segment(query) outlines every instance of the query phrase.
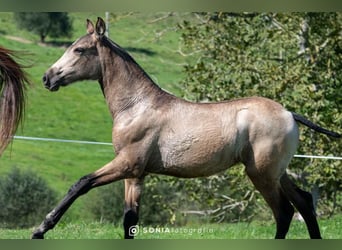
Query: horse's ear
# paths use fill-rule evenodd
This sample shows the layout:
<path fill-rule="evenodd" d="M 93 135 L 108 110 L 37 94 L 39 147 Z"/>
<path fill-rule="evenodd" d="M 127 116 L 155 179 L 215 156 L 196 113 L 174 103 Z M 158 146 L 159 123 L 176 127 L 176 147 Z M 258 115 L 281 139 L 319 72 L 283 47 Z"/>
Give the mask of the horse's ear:
<path fill-rule="evenodd" d="M 98 19 L 96 25 L 96 32 L 99 37 L 100 37 L 104 36 L 106 29 L 106 25 L 104 21 L 101 17 L 98 17 Z"/>
<path fill-rule="evenodd" d="M 94 32 L 94 26 L 92 22 L 88 19 L 87 20 L 87 33 L 89 34 L 93 34 Z"/>

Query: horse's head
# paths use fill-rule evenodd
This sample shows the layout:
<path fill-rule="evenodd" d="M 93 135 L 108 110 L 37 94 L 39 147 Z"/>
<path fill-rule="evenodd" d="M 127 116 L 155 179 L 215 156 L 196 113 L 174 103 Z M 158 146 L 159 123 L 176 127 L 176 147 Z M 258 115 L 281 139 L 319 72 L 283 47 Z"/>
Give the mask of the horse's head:
<path fill-rule="evenodd" d="M 91 21 L 87 20 L 87 35 L 84 36 L 75 41 L 65 52 L 60 59 L 51 66 L 46 72 L 43 77 L 44 86 L 51 91 L 57 91 L 60 86 L 65 86 L 76 81 L 83 80 L 99 80 L 101 76 L 101 69 L 97 46 L 98 43 L 104 35 L 106 29 L 104 19 L 98 18 L 95 28 Z"/>

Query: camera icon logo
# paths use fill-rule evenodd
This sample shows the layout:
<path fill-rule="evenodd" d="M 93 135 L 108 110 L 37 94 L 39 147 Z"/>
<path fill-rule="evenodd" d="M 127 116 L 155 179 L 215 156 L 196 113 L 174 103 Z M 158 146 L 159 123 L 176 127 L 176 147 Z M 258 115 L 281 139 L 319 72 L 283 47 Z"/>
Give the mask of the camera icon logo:
<path fill-rule="evenodd" d="M 138 235 L 139 233 L 139 227 L 138 225 L 134 225 L 130 227 L 128 233 L 129 236 L 133 236 L 133 237 Z"/>

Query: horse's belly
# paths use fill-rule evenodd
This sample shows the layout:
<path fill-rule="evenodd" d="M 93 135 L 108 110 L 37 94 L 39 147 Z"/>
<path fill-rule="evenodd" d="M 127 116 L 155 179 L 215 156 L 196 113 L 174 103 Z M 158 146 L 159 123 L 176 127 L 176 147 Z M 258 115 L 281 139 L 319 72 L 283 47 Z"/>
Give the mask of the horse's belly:
<path fill-rule="evenodd" d="M 177 141 L 173 140 L 164 145 L 159 148 L 159 159 L 155 163 L 155 167 L 151 166 L 149 173 L 152 172 L 169 175 L 188 178 L 205 176 L 209 176 L 222 171 L 226 169 L 235 163 L 235 154 L 231 146 L 227 142 L 221 141 L 217 138 L 209 140 L 202 137 L 201 139 L 191 136 L 187 136 Z"/>

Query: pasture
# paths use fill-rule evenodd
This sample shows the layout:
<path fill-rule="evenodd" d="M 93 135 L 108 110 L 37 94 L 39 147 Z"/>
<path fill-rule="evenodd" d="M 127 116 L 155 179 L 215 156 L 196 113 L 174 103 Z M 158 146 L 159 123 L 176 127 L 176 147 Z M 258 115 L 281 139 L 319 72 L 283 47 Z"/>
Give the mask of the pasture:
<path fill-rule="evenodd" d="M 139 232 L 135 238 L 138 239 L 272 239 L 274 231 L 274 222 L 266 222 L 254 221 L 250 223 L 238 223 L 230 224 L 226 223 L 216 224 L 193 224 L 181 227 L 171 226 L 149 226 L 139 225 Z M 57 225 L 55 229 L 51 231 L 46 235 L 46 239 L 123 239 L 123 230 L 120 224 L 115 225 L 108 223 L 78 221 L 80 222 L 61 223 Z M 329 219 L 320 220 L 320 224 L 323 238 L 328 239 L 341 239 L 342 231 L 342 216 L 339 215 Z M 0 229 L 0 239 L 27 239 L 31 237 L 32 229 L 26 229 L 10 230 Z M 306 231 L 305 224 L 296 220 L 291 223 L 291 229 L 288 235 L 287 239 L 306 239 L 308 236 Z"/>
<path fill-rule="evenodd" d="M 37 44 L 34 37 L 24 31 L 15 33 L 16 28 L 11 22 L 11 13 L 0 13 L 0 19 L 2 23 L 0 42 L 5 46 L 12 49 L 29 51 L 22 62 L 33 65 L 28 71 L 34 84 L 33 88 L 28 91 L 28 106 L 24 126 L 19 129 L 18 135 L 76 140 L 99 141 L 110 142 L 112 123 L 101 92 L 97 83 L 93 82 L 84 83 L 82 88 L 78 83 L 57 93 L 50 93 L 42 87 L 41 78 L 43 73 L 62 53 L 64 48 L 53 46 L 49 44 Z M 109 146 L 104 146 L 69 144 L 49 142 L 15 140 L 0 160 L 0 173 L 5 173 L 14 166 L 23 169 L 30 169 L 46 179 L 50 185 L 62 196 L 70 186 L 81 176 L 93 171 L 113 158 L 113 149 Z M 159 16 L 155 15 L 127 14 L 116 19 L 111 26 L 110 37 L 126 48 L 158 84 L 167 83 L 161 86 L 174 93 L 179 95 L 180 91 L 177 83 L 182 77 L 182 66 L 184 59 L 177 53 L 179 34 L 173 30 L 169 29 L 176 20 L 170 19 L 165 23 L 155 22 Z M 194 229 L 198 231 L 198 225 L 181 228 L 177 231 L 173 230 L 174 234 L 153 232 L 148 227 L 145 234 L 143 225 L 137 238 L 165 238 L 169 239 L 186 238 L 272 238 L 274 226 L 271 222 L 267 223 L 252 222 L 251 224 L 235 224 L 205 225 L 201 233 L 188 233 Z M 109 224 L 94 222 L 89 218 L 83 204 L 84 198 L 81 198 L 68 212 L 64 222 L 49 234 L 47 238 L 123 238 L 121 226 L 113 227 Z M 332 220 L 325 220 L 321 223 L 323 238 L 338 238 L 340 231 L 341 218 L 337 216 Z M 72 41 L 84 31 L 84 19 L 89 18 L 93 19 L 104 14 L 73 13 L 75 31 L 72 38 L 65 41 L 59 41 L 59 44 Z M 0 230 L 0 238 L 28 238 L 32 230 Z M 292 226 L 289 238 L 306 238 L 304 224 L 295 221 Z M 326 229 L 333 232 L 333 235 L 325 235 Z M 138 40 L 137 33 L 141 36 Z"/>

